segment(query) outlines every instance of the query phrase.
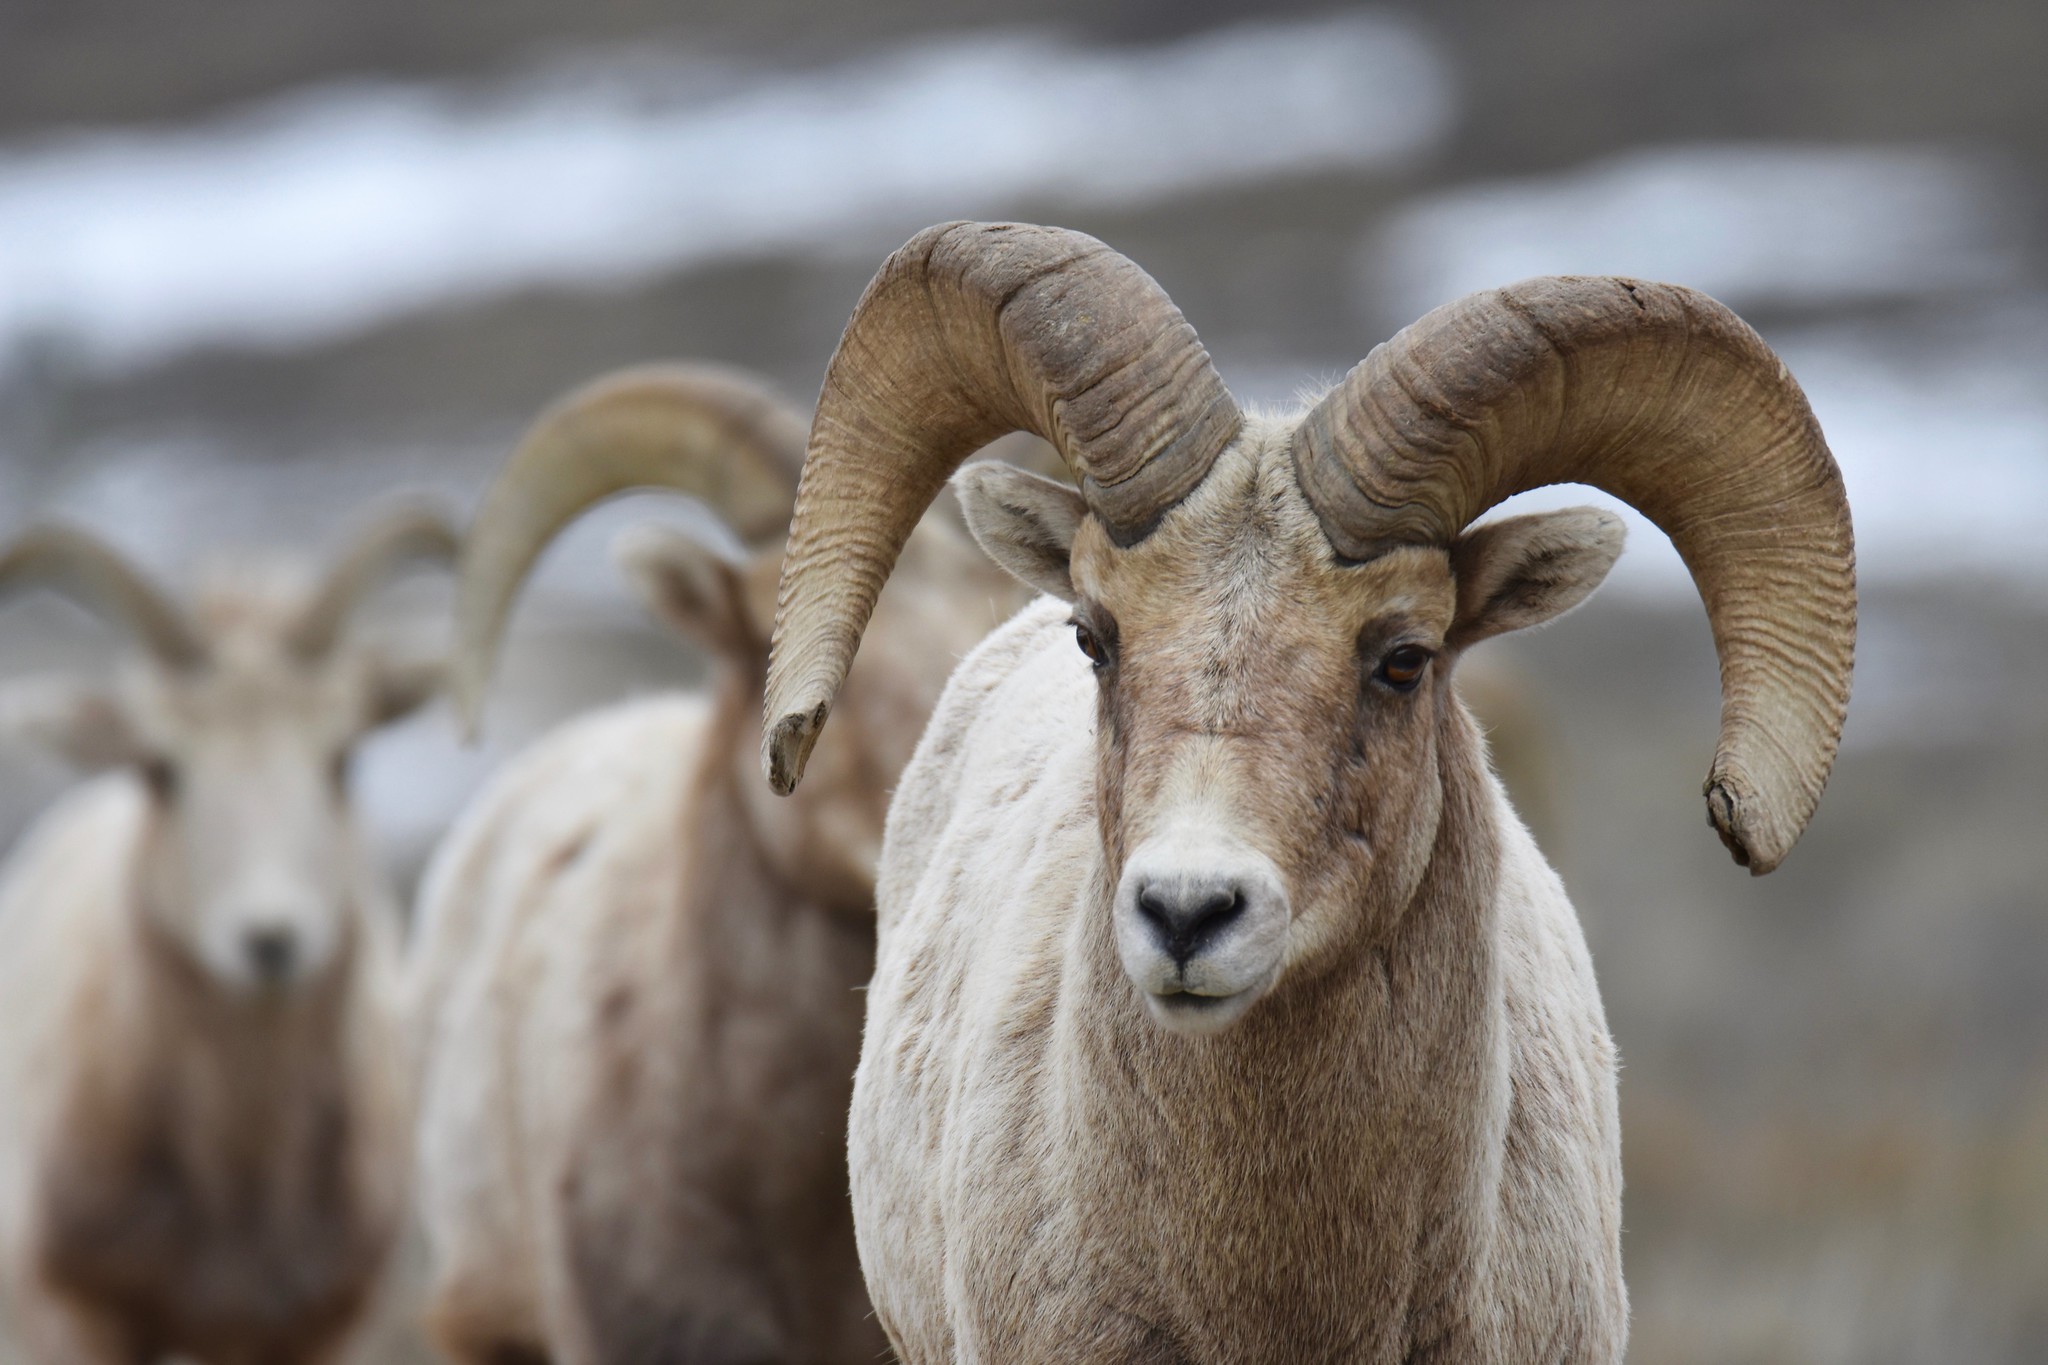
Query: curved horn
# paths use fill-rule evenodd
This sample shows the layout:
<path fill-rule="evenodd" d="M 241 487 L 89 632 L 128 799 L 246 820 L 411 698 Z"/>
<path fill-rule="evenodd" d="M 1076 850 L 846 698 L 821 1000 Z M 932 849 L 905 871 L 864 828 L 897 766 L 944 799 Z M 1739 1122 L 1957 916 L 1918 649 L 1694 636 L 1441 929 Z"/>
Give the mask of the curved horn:
<path fill-rule="evenodd" d="M 707 366 L 663 365 L 638 367 L 605 376 L 563 398 L 541 416 L 508 460 L 476 515 L 463 553 L 457 613 L 458 644 L 453 688 L 459 711 L 472 732 L 511 606 L 533 563 L 556 534 L 590 506 L 632 490 L 666 488 L 694 496 L 710 506 L 751 546 L 778 538 L 788 523 L 804 435 L 803 420 L 759 382 L 736 372 Z"/>
<path fill-rule="evenodd" d="M 1721 663 L 1723 702 L 1720 741 L 1704 787 L 1710 820 L 1738 862 L 1760 875 L 1779 864 L 1812 816 L 1834 759 L 1850 689 L 1856 617 L 1853 535 L 1842 479 L 1800 387 L 1758 335 L 1720 303 L 1687 288 L 1606 277 L 1550 277 L 1478 294 L 1437 309 L 1369 355 L 1305 418 L 1293 441 L 1296 475 L 1337 551 L 1364 560 L 1398 543 L 1447 543 L 1472 520 L 1514 493 L 1549 484 L 1583 483 L 1613 494 L 1641 511 L 1671 537 L 1705 602 Z"/>
<path fill-rule="evenodd" d="M 333 649 L 350 614 L 368 593 L 401 567 L 416 561 L 452 563 L 460 547 L 460 537 L 444 517 L 425 507 L 399 508 L 363 530 L 338 561 L 286 634 L 286 646 L 301 659 L 318 660 Z"/>
<path fill-rule="evenodd" d="M 206 661 L 208 651 L 203 637 L 186 612 L 128 559 L 95 535 L 74 527 L 49 525 L 30 528 L 0 553 L 0 591 L 35 583 L 61 592 L 134 631 L 157 660 L 177 669 L 196 668 Z"/>
<path fill-rule="evenodd" d="M 1117 544 L 1134 544 L 1197 485 L 1241 427 L 1241 416 L 1193 331 L 1157 284 L 1133 263 L 1089 236 L 1061 229 L 1018 224 L 949 223 L 923 230 L 886 261 L 858 303 L 828 370 L 813 426 L 781 580 L 766 697 L 763 767 L 778 793 L 793 790 L 890 570 L 920 516 L 965 457 L 997 436 L 1023 429 L 1053 442 L 1072 471 L 1091 509 Z"/>

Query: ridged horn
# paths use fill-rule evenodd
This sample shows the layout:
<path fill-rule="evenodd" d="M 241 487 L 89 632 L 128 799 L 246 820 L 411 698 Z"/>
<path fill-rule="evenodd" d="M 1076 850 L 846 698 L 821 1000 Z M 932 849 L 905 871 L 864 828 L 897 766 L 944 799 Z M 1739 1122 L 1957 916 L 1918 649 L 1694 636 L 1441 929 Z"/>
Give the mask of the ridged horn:
<path fill-rule="evenodd" d="M 167 666 L 180 669 L 198 668 L 208 660 L 206 641 L 187 613 L 126 557 L 98 537 L 77 527 L 45 524 L 26 531 L 0 553 L 0 593 L 33 584 L 59 591 L 112 621 L 133 631 L 153 656 Z"/>
<path fill-rule="evenodd" d="M 359 532 L 299 615 L 286 636 L 287 647 L 298 657 L 309 661 L 324 658 L 335 646 L 350 615 L 367 595 L 397 571 L 415 562 L 454 563 L 460 548 L 460 536 L 446 518 L 424 505 L 396 508 Z"/>
<path fill-rule="evenodd" d="M 489 490 L 467 537 L 461 562 L 453 691 L 458 709 L 472 733 L 512 603 L 540 553 L 562 529 L 591 507 L 618 494 L 644 489 L 671 489 L 703 500 L 744 542 L 755 546 L 777 540 L 787 526 L 805 434 L 803 420 L 759 381 L 741 373 L 711 366 L 667 364 L 636 367 L 605 376 L 565 396 L 537 420 Z"/>
<path fill-rule="evenodd" d="M 781 580 L 766 697 L 763 767 L 774 790 L 794 789 L 884 583 L 921 514 L 963 459 L 996 437 L 1021 429 L 1056 446 L 1094 514 L 1118 544 L 1136 543 L 1199 483 L 1241 426 L 1241 415 L 1191 328 L 1160 287 L 1135 264 L 1090 236 L 1058 228 L 962 222 L 927 228 L 888 258 L 863 294 L 828 369 L 813 425 Z"/>
<path fill-rule="evenodd" d="M 1803 393 L 1774 353 L 1730 309 L 1686 287 L 1606 277 L 1548 277 L 1467 297 L 1434 311 L 1370 354 L 1309 414 L 1293 438 L 1295 472 L 1336 550 L 1365 560 L 1396 544 L 1447 543 L 1470 522 L 1512 494 L 1553 483 L 1583 483 L 1621 497 L 1665 531 L 1681 555 L 1706 606 L 1720 660 L 1723 702 L 1720 740 L 1704 786 L 1710 821 L 1739 863 L 1762 875 L 1785 857 L 1815 810 L 1836 752 L 1850 688 L 1856 623 L 1853 532 L 1842 478 Z"/>

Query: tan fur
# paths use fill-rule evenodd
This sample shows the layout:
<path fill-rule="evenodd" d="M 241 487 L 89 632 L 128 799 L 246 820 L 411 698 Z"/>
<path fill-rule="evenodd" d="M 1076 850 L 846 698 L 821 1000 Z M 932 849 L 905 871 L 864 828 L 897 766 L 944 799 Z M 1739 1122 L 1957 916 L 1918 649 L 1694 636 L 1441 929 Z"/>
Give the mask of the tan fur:
<path fill-rule="evenodd" d="M 97 778 L 50 811 L 27 836 L 0 889 L 0 1237 L 0 1274 L 28 1349 L 48 1365 L 128 1365 L 181 1355 L 218 1365 L 330 1361 L 370 1300 L 400 1213 L 406 1119 L 395 1002 L 396 918 L 359 848 L 340 775 L 349 743 L 384 718 L 385 664 L 351 648 L 314 661 L 288 661 L 281 641 L 303 601 L 297 592 L 220 589 L 201 604 L 212 663 L 194 675 L 138 666 L 120 693 L 81 709 L 106 731 L 70 748 L 173 772 L 176 788 L 149 785 L 128 769 Z M 296 923 L 301 967 L 288 986 L 256 982 L 234 956 L 245 886 L 308 898 Z"/>
<path fill-rule="evenodd" d="M 1445 550 L 1404 548 L 1361 565 L 1337 562 L 1293 478 L 1285 423 L 1255 418 L 1192 495 L 1146 539 L 1120 550 L 1090 518 L 1072 543 L 1073 616 L 1115 640 L 1115 663 L 1098 678 L 1075 647 L 1066 604 L 1041 601 L 990 638 L 955 674 L 891 807 L 878 894 L 880 941 L 849 1133 L 860 1254 L 881 1320 L 905 1362 L 930 1362 L 1612 1362 L 1624 1347 L 1614 1056 L 1574 911 L 1487 769 L 1482 738 L 1451 688 L 1452 637 L 1490 633 L 1457 614 L 1459 585 Z M 1161 1027 L 1122 966 L 1113 915 L 1128 853 L 1192 810 L 1271 861 L 1285 887 L 1288 919 L 1277 975 L 1233 1022 L 1211 1032 Z M 1397 696 L 1369 679 L 1384 651 L 1406 640 L 1440 651 L 1415 692 Z M 1605 572 L 1598 571 L 1550 596 L 1553 614 Z"/>
<path fill-rule="evenodd" d="M 645 698 L 575 720 L 542 741 L 496 779 L 439 851 L 422 894 L 423 937 L 413 966 L 427 1051 L 420 1142 L 421 1203 L 437 1266 L 431 1326 L 445 1350 L 462 1362 L 873 1362 L 883 1350 L 856 1261 L 844 1163 L 844 1122 L 873 947 L 872 888 L 888 795 L 949 669 L 1021 595 L 936 517 L 921 530 L 874 622 L 875 645 L 849 681 L 833 738 L 819 749 L 810 786 L 793 802 L 768 797 L 754 776 L 768 613 L 780 556 L 764 555 L 721 586 L 716 562 L 678 559 L 666 590 L 672 615 L 719 651 L 715 695 Z"/>

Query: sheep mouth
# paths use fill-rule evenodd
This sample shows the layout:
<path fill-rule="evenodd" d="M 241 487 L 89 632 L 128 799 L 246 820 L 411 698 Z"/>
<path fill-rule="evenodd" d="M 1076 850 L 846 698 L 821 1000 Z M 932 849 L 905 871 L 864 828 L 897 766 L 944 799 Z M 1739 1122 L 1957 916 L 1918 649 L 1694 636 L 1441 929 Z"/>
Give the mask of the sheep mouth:
<path fill-rule="evenodd" d="M 1155 1022 L 1174 1032 L 1199 1034 L 1216 1032 L 1236 1022 L 1256 1001 L 1264 996 L 1279 973 L 1274 969 L 1244 988 L 1227 992 L 1194 988 L 1181 981 L 1165 984 L 1159 988 L 1140 991 Z"/>
<path fill-rule="evenodd" d="M 1215 1032 L 1236 1021 L 1249 1006 L 1259 991 L 1244 991 L 1229 995 L 1200 995 L 1185 991 L 1175 991 L 1162 994 L 1146 993 L 1146 1004 L 1155 1022 L 1174 1032 L 1199 1034 Z"/>

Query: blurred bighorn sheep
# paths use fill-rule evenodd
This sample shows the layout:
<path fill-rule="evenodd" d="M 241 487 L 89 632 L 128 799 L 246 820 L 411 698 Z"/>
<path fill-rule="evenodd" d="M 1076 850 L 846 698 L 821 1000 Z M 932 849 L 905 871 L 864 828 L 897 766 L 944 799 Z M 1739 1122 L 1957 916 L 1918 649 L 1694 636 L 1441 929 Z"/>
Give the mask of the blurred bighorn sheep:
<path fill-rule="evenodd" d="M 878 889 L 879 941 L 849 1135 L 858 1246 L 881 1320 L 904 1361 L 1617 1361 L 1625 1339 L 1614 1056 L 1574 909 L 1485 767 L 1483 744 L 1450 683 L 1459 656 L 1483 638 L 1550 619 L 1588 596 L 1621 549 L 1617 520 L 1585 509 L 1468 525 L 1515 491 L 1571 480 L 1619 495 L 1672 535 L 1707 605 L 1722 664 L 1723 732 L 1705 787 L 1709 818 L 1738 861 L 1763 874 L 1784 857 L 1818 803 L 1846 705 L 1856 613 L 1850 519 L 1838 472 L 1800 390 L 1758 336 L 1718 303 L 1682 287 L 1610 278 L 1541 278 L 1446 305 L 1377 349 L 1303 416 L 1243 414 L 1180 314 L 1148 275 L 1091 237 L 1030 225 L 948 224 L 925 231 L 885 262 L 851 320 L 823 386 L 791 532 L 766 693 L 765 767 L 776 790 L 794 788 L 907 530 L 968 449 L 1017 427 L 1057 444 L 1080 489 L 989 466 L 956 479 L 970 525 L 991 556 L 1049 595 L 991 637 L 955 674 L 892 803 Z"/>
<path fill-rule="evenodd" d="M 851 723 L 817 754 L 823 781 L 795 802 L 777 802 L 754 779 L 772 597 L 803 447 L 804 423 L 749 378 L 680 365 L 625 372 L 571 395 L 540 420 L 487 496 L 469 539 L 461 572 L 459 692 L 473 712 L 519 584 L 552 536 L 593 503 L 635 487 L 666 487 L 693 495 L 724 517 L 746 553 L 686 533 L 641 531 L 623 545 L 622 563 L 656 613 L 710 649 L 715 671 L 709 694 L 642 698 L 573 720 L 514 761 L 477 800 L 438 853 L 425 882 L 415 980 L 427 1042 L 418 1185 L 436 1267 L 429 1317 L 441 1346 L 462 1362 L 873 1362 L 884 1347 L 860 1278 L 845 1177 L 845 1118 L 873 949 L 872 888 L 888 794 L 951 668 L 1022 596 L 960 533 L 936 519 L 912 540 L 904 574 L 874 620 L 883 646 L 846 681 Z"/>
<path fill-rule="evenodd" d="M 454 559 L 454 532 L 427 512 L 410 509 L 370 528 L 323 581 L 312 587 L 267 568 L 205 583 L 189 611 L 103 542 L 72 528 L 32 529 L 0 554 L 0 591 L 40 582 L 130 628 L 145 648 L 110 684 L 24 683 L 6 697 L 5 720 L 87 768 L 113 768 L 67 796 L 26 835 L 0 885 L 0 1274 L 26 1349 L 50 1365 L 133 1365 L 179 1355 L 219 1365 L 332 1361 L 374 1291 L 400 1216 L 408 1131 L 397 1005 L 397 916 L 360 846 L 348 790 L 349 755 L 363 734 L 411 712 L 440 689 L 440 662 L 394 657 L 351 642 L 344 627 L 363 595 L 409 559 Z"/>

